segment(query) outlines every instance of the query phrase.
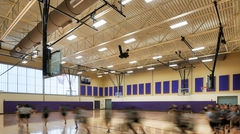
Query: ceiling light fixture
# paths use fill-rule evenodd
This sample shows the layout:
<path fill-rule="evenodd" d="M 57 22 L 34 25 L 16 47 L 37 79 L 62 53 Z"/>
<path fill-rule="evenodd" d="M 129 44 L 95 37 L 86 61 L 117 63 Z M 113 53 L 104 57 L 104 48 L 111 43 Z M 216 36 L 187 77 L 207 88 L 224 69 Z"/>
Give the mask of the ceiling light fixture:
<path fill-rule="evenodd" d="M 110 71 L 110 73 L 116 73 L 116 71 L 112 70 L 114 71 Z"/>
<path fill-rule="evenodd" d="M 22 63 L 25 64 L 29 61 L 23 60 Z"/>
<path fill-rule="evenodd" d="M 153 60 L 158 59 L 162 58 L 162 56 L 155 56 L 151 58 L 155 59 Z"/>
<path fill-rule="evenodd" d="M 195 60 L 199 58 L 197 57 L 192 57 L 187 60 Z"/>
<path fill-rule="evenodd" d="M 152 1 L 153 0 L 145 0 L 146 3 L 148 3 Z"/>
<path fill-rule="evenodd" d="M 102 20 L 98 21 L 92 25 L 94 26 L 92 27 L 96 27 L 96 28 L 101 26 L 107 23 L 106 21 L 102 19 Z"/>
<path fill-rule="evenodd" d="M 102 52 L 108 49 L 106 48 L 102 48 L 97 50 L 100 52 Z"/>
<path fill-rule="evenodd" d="M 53 48 L 52 47 L 48 47 L 49 50 L 53 50 Z"/>
<path fill-rule="evenodd" d="M 67 36 L 67 40 L 72 40 L 78 37 L 76 35 L 72 35 L 68 37 Z"/>
<path fill-rule="evenodd" d="M 133 73 L 133 72 L 134 71 L 131 70 L 127 71 L 128 74 Z"/>
<path fill-rule="evenodd" d="M 192 51 L 197 51 L 205 49 L 205 47 L 200 47 L 192 49 Z"/>
<path fill-rule="evenodd" d="M 137 61 L 131 61 L 128 63 L 132 64 L 137 63 Z"/>
<path fill-rule="evenodd" d="M 82 71 L 78 71 L 80 72 L 77 72 L 77 74 L 82 74 Z"/>
<path fill-rule="evenodd" d="M 184 21 L 179 23 L 169 26 L 172 28 L 170 29 L 174 29 L 188 24 L 187 21 Z"/>
<path fill-rule="evenodd" d="M 98 69 L 95 68 L 91 69 L 91 71 L 98 71 L 96 70 Z"/>
<path fill-rule="evenodd" d="M 114 65 L 111 65 L 107 66 L 107 68 L 112 68 L 113 66 Z"/>
<path fill-rule="evenodd" d="M 78 56 L 74 58 L 79 59 L 83 57 L 81 56 Z"/>
<path fill-rule="evenodd" d="M 101 78 L 102 76 L 103 75 L 98 75 L 98 78 Z"/>
<path fill-rule="evenodd" d="M 169 65 L 169 67 L 175 67 L 179 65 L 176 64 L 173 64 Z"/>
<path fill-rule="evenodd" d="M 133 0 L 125 0 L 120 3 L 123 5 L 124 5 L 132 1 Z"/>
<path fill-rule="evenodd" d="M 63 61 L 62 60 L 61 64 L 65 64 L 67 62 Z"/>
<path fill-rule="evenodd" d="M 38 56 L 39 55 L 35 54 L 31 57 L 33 58 L 37 58 Z"/>
<path fill-rule="evenodd" d="M 104 74 L 108 74 L 109 72 L 108 71 L 104 71 Z"/>
<path fill-rule="evenodd" d="M 204 59 L 206 60 L 202 60 L 202 62 L 211 62 L 213 60 L 211 59 Z"/>
<path fill-rule="evenodd" d="M 136 41 L 136 39 L 134 38 L 130 38 L 132 39 L 125 40 L 124 43 L 126 44 Z"/>
<path fill-rule="evenodd" d="M 147 68 L 147 70 L 154 70 L 156 68 L 153 67 L 149 67 L 151 68 Z"/>
<path fill-rule="evenodd" d="M 137 67 L 138 69 L 143 68 L 143 66 L 139 66 Z"/>

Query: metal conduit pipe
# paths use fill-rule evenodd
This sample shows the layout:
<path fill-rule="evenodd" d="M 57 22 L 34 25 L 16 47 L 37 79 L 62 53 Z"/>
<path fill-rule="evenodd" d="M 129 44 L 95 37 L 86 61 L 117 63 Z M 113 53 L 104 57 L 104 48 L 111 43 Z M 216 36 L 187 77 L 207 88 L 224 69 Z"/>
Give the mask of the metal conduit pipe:
<path fill-rule="evenodd" d="M 42 21 L 38 23 L 36 27 L 25 36 L 10 52 L 10 54 L 12 57 L 19 58 L 24 54 L 21 53 L 25 53 L 29 50 L 34 46 L 38 45 L 39 43 L 42 39 Z M 99 0 L 82 0 L 76 4 L 72 6 L 70 2 L 72 1 L 70 0 L 65 0 L 56 8 L 74 17 L 78 15 L 83 11 Z M 54 11 L 50 12 L 49 17 L 47 24 L 48 25 L 47 30 L 48 35 L 49 35 L 55 31 L 60 27 L 65 25 L 71 21 L 71 18 L 61 13 L 56 10 L 52 10 Z"/>

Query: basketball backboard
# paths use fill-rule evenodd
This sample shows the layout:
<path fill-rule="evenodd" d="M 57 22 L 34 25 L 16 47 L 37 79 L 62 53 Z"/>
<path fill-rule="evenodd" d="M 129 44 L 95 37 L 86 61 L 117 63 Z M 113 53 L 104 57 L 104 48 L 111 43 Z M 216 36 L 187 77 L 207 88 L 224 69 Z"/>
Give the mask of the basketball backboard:
<path fill-rule="evenodd" d="M 178 89 L 178 96 L 190 96 L 190 89 L 188 88 L 182 88 Z"/>

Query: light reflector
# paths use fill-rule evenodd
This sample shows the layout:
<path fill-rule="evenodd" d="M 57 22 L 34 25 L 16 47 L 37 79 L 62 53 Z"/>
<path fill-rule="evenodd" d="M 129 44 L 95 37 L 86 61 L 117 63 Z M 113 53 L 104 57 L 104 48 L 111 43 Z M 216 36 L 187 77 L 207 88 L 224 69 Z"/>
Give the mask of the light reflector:
<path fill-rule="evenodd" d="M 197 51 L 205 49 L 205 47 L 200 47 L 192 49 L 192 51 Z"/>
<path fill-rule="evenodd" d="M 131 70 L 127 71 L 128 74 L 133 73 L 133 72 L 134 71 Z"/>
<path fill-rule="evenodd" d="M 102 20 L 99 21 L 93 24 L 93 27 L 97 27 L 96 28 L 101 26 L 107 23 L 106 21 L 102 19 Z"/>
<path fill-rule="evenodd" d="M 98 69 L 95 68 L 91 69 L 91 71 L 98 71 L 96 70 Z"/>
<path fill-rule="evenodd" d="M 136 41 L 136 39 L 134 38 L 130 38 L 132 39 L 125 40 L 124 43 L 126 44 Z"/>
<path fill-rule="evenodd" d="M 153 59 L 157 59 L 162 58 L 162 56 L 154 56 Z"/>
<path fill-rule="evenodd" d="M 145 0 L 146 3 L 148 3 L 152 1 L 153 0 Z"/>
<path fill-rule="evenodd" d="M 67 40 L 72 40 L 78 37 L 76 35 L 72 35 L 68 37 L 67 36 Z"/>
<path fill-rule="evenodd" d="M 120 3 L 123 5 L 124 5 L 132 1 L 133 0 L 124 0 Z"/>
<path fill-rule="evenodd" d="M 25 64 L 29 61 L 23 60 L 22 63 Z"/>
<path fill-rule="evenodd" d="M 79 59 L 83 57 L 81 56 L 78 56 L 74 58 Z"/>
<path fill-rule="evenodd" d="M 169 26 L 172 28 L 170 29 L 174 29 L 188 24 L 187 21 L 184 21 L 179 23 Z"/>
<path fill-rule="evenodd" d="M 143 68 L 143 66 L 139 66 L 137 67 L 138 69 Z"/>
<path fill-rule="evenodd" d="M 211 62 L 213 60 L 211 59 L 204 59 L 206 60 L 202 60 L 202 62 Z"/>
<path fill-rule="evenodd" d="M 147 68 L 147 70 L 154 70 L 156 68 L 153 67 L 149 67 L 151 68 Z"/>
<path fill-rule="evenodd" d="M 187 60 L 195 60 L 199 58 L 197 57 L 192 57 Z"/>
<path fill-rule="evenodd" d="M 137 63 L 137 61 L 131 61 L 128 63 L 132 64 Z"/>
<path fill-rule="evenodd" d="M 169 65 L 169 67 L 175 67 L 179 65 L 176 64 L 173 64 Z"/>
<path fill-rule="evenodd" d="M 63 61 L 62 60 L 61 64 L 65 64 L 67 62 Z"/>
<path fill-rule="evenodd" d="M 111 65 L 107 66 L 107 68 L 112 68 L 113 66 L 114 65 Z"/>
<path fill-rule="evenodd" d="M 97 50 L 99 51 L 100 52 L 107 50 L 107 48 L 102 48 Z"/>
<path fill-rule="evenodd" d="M 78 71 L 80 72 L 77 72 L 77 74 L 82 74 L 82 71 Z"/>

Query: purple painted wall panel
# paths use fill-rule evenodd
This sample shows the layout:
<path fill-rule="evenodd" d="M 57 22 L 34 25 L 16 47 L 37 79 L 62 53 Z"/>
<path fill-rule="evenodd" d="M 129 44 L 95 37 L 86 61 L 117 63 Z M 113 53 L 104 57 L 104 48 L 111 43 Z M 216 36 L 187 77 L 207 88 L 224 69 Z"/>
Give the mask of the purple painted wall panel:
<path fill-rule="evenodd" d="M 16 107 L 19 104 L 28 104 L 32 107 L 33 107 L 37 108 L 37 112 L 39 112 L 44 108 L 42 107 L 47 106 L 49 107 L 51 111 L 58 111 L 59 107 L 59 106 L 63 105 L 67 105 L 69 108 L 69 110 L 73 110 L 76 106 L 85 108 L 91 110 L 93 109 L 93 102 L 61 102 L 47 101 L 43 102 L 45 101 L 5 101 L 3 102 L 4 106 L 4 114 L 10 114 L 15 113 Z"/>
<path fill-rule="evenodd" d="M 172 104 L 176 104 L 178 107 L 179 108 L 183 105 L 191 105 L 192 111 L 197 113 L 201 111 L 203 106 L 210 104 L 214 105 L 217 103 L 214 101 L 180 101 L 170 101 L 166 102 L 156 101 L 152 101 L 150 102 L 112 102 L 112 109 L 115 110 L 120 109 L 124 109 L 129 108 L 133 106 L 137 108 L 135 109 L 142 110 L 146 110 L 163 111 L 168 111 L 170 105 Z"/>

